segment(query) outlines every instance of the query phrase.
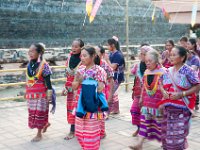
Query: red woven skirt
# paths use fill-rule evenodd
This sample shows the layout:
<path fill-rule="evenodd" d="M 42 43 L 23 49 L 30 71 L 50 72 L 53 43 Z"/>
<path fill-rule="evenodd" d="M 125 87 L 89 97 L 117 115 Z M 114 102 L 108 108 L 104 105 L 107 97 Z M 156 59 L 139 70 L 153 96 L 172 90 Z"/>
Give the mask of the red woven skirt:
<path fill-rule="evenodd" d="M 67 120 L 69 124 L 74 125 L 75 123 L 75 114 L 74 116 L 73 111 L 76 106 L 74 105 L 76 105 L 76 101 L 74 97 L 74 92 L 68 92 L 67 97 L 67 103 L 66 101 L 67 105 Z"/>
<path fill-rule="evenodd" d="M 139 98 L 135 97 L 134 98 L 131 108 L 130 113 L 131 111 L 132 119 L 132 124 L 135 125 L 140 125 L 140 114 L 141 116 L 139 102 Z"/>
<path fill-rule="evenodd" d="M 34 128 L 41 129 L 45 128 L 44 127 L 48 122 L 49 105 L 48 100 L 43 98 L 44 99 L 29 99 L 27 100 L 28 104 L 28 114 L 29 112 L 28 123 L 29 127 L 33 129 Z"/>
<path fill-rule="evenodd" d="M 100 146 L 100 121 L 97 119 L 84 119 L 76 117 L 75 136 L 76 134 L 77 139 L 79 142 L 83 150 L 98 150 Z"/>
<path fill-rule="evenodd" d="M 105 135 L 105 119 L 104 118 L 100 120 L 99 119 L 100 125 L 100 134 L 101 140 Z"/>

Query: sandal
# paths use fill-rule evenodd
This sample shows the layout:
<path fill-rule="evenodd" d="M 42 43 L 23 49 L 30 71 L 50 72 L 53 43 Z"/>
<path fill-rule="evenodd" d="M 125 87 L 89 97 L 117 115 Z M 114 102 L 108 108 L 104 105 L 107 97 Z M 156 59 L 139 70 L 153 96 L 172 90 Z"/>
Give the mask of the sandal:
<path fill-rule="evenodd" d="M 63 139 L 66 140 L 70 140 L 74 138 L 75 136 L 73 132 L 71 132 Z"/>

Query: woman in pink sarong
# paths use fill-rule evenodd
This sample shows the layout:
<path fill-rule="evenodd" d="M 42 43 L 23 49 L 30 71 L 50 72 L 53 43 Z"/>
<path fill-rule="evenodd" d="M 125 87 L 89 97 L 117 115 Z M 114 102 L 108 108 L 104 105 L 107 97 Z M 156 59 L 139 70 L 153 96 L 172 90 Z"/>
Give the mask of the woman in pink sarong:
<path fill-rule="evenodd" d="M 133 101 L 130 112 L 131 112 L 132 118 L 132 124 L 137 126 L 137 130 L 133 133 L 133 136 L 137 136 L 138 132 L 139 132 L 140 120 L 140 109 L 139 102 L 141 95 L 142 88 L 143 84 L 142 80 L 144 73 L 146 69 L 145 58 L 146 52 L 147 52 L 153 48 L 149 46 L 142 46 L 140 49 L 140 59 L 141 61 L 137 64 L 134 65 L 131 70 L 131 73 L 135 76 L 134 83 L 132 91 L 133 91 L 132 96 Z"/>

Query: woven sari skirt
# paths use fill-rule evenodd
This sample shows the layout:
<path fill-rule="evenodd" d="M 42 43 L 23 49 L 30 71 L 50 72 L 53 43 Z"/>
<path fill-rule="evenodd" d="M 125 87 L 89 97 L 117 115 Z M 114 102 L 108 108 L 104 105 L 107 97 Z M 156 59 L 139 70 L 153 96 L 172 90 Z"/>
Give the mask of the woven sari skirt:
<path fill-rule="evenodd" d="M 156 140 L 160 142 L 161 140 L 161 115 L 157 109 L 150 108 L 146 107 L 142 107 L 141 112 L 140 121 L 140 125 L 139 134 L 140 136 L 145 138 L 149 140 Z"/>
<path fill-rule="evenodd" d="M 131 108 L 130 112 L 132 117 L 132 124 L 135 125 L 140 125 L 140 114 L 141 116 L 139 102 L 140 98 L 138 97 L 134 97 L 134 98 Z"/>
<path fill-rule="evenodd" d="M 100 146 L 100 131 L 101 133 L 100 125 L 100 121 L 97 119 L 89 119 L 76 117 L 75 136 L 76 134 L 77 139 L 79 142 L 83 150 L 98 150 Z"/>
<path fill-rule="evenodd" d="M 162 139 L 163 149 L 166 150 L 183 150 L 186 148 L 187 142 L 186 138 L 189 133 L 189 132 L 190 121 L 191 115 L 190 111 L 186 108 L 180 108 L 172 106 L 166 106 L 164 107 L 163 116 L 163 120 L 161 124 L 162 126 Z"/>
<path fill-rule="evenodd" d="M 73 113 L 74 109 L 76 106 L 75 107 L 76 103 L 75 96 L 74 97 L 74 92 L 68 92 L 67 97 L 67 102 L 66 100 L 67 106 L 67 120 L 68 124 L 74 125 L 75 123 L 75 114 Z"/>
<path fill-rule="evenodd" d="M 100 134 L 101 140 L 105 135 L 105 119 L 104 118 L 99 120 L 100 124 Z"/>
<path fill-rule="evenodd" d="M 48 122 L 49 105 L 49 103 L 47 99 L 43 98 L 41 99 L 29 99 L 27 100 L 28 106 L 28 125 L 31 129 L 35 128 L 39 129 L 43 129 L 44 127 Z"/>
<path fill-rule="evenodd" d="M 116 82 L 118 81 L 115 81 L 114 86 L 114 90 L 113 94 L 114 92 L 113 97 L 111 103 L 109 105 L 109 112 L 115 113 L 119 113 L 119 102 L 118 93 L 118 89 L 120 85 L 121 84 Z"/>

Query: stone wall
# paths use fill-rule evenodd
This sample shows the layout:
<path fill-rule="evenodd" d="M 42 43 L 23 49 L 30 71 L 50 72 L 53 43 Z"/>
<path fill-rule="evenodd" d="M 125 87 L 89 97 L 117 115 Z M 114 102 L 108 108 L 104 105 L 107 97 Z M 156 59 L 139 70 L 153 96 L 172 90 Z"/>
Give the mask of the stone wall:
<path fill-rule="evenodd" d="M 23 73 L 15 74 L 17 73 L 12 73 L 4 75 L 0 75 L 0 84 L 13 83 L 21 82 L 25 82 L 26 80 L 26 75 L 24 71 Z M 52 79 L 64 78 L 66 77 L 66 73 L 65 73 L 64 69 L 62 70 L 52 70 L 53 72 L 51 76 Z"/>
<path fill-rule="evenodd" d="M 85 1 L 81 0 L 66 0 L 62 9 L 62 0 L 32 0 L 32 3 L 27 7 L 30 0 L 0 0 L 0 19 L 1 17 L 0 26 L 0 48 L 23 47 L 27 47 L 34 42 L 44 42 L 48 47 L 63 46 L 69 46 L 73 39 L 79 37 L 83 39 L 87 43 L 95 43 L 93 44 L 105 43 L 107 39 L 115 35 L 119 37 L 122 44 L 125 44 L 125 13 L 123 9 L 119 7 L 115 0 L 104 0 L 95 20 L 92 24 L 89 24 L 88 19 L 87 19 L 84 27 L 82 26 L 85 15 Z M 152 7 L 144 18 L 142 17 L 150 4 L 150 0 L 130 0 L 129 4 L 130 24 L 130 44 L 138 44 L 142 42 L 156 43 L 158 44 L 162 43 L 169 38 L 177 40 L 183 35 L 187 34 L 189 30 L 189 27 L 184 25 L 174 25 L 170 31 L 170 25 L 164 18 L 160 10 L 156 11 L 156 21 L 153 25 L 151 21 Z M 118 0 L 121 5 L 125 8 L 125 0 Z"/>

